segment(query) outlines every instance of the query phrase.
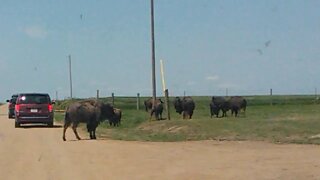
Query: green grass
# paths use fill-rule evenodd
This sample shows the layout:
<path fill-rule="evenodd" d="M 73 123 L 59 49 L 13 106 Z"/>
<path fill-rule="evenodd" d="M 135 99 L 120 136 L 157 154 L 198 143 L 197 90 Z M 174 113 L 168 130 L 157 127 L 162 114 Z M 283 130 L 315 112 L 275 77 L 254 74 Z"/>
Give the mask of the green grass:
<path fill-rule="evenodd" d="M 193 97 L 196 103 L 196 109 L 192 120 L 182 120 L 181 115 L 177 114 L 171 104 L 171 120 L 154 121 L 149 121 L 149 116 L 144 110 L 142 105 L 145 98 L 141 100 L 141 110 L 136 110 L 136 98 L 122 97 L 115 99 L 115 107 L 122 109 L 123 111 L 122 125 L 119 127 L 111 127 L 105 122 L 100 125 L 97 130 L 98 136 L 112 139 L 125 140 L 152 141 L 175 141 L 198 140 L 212 139 L 219 140 L 251 140 L 266 141 L 278 143 L 297 143 L 320 144 L 320 138 L 309 138 L 320 133 L 320 105 L 314 101 L 314 96 L 272 96 L 272 104 L 269 96 L 247 96 L 248 106 L 246 115 L 242 114 L 238 118 L 232 117 L 228 111 L 228 117 L 224 118 L 210 118 L 209 109 L 210 97 Z M 59 120 L 63 118 L 62 114 L 56 113 L 56 119 Z M 103 101 L 107 102 L 111 102 L 109 98 L 104 98 Z M 64 102 L 60 103 L 65 105 L 69 103 Z"/>

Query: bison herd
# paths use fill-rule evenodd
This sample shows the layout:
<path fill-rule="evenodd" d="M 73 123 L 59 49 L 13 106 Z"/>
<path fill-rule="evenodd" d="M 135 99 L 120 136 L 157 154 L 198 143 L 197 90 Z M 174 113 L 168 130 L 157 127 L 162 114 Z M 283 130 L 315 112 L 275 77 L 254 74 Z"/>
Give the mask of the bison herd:
<path fill-rule="evenodd" d="M 247 102 L 244 97 L 238 96 L 233 96 L 229 98 L 227 98 L 220 96 L 213 96 L 210 105 L 209 104 L 210 109 L 211 117 L 215 115 L 217 117 L 219 117 L 220 110 L 221 112 L 222 110 L 222 115 L 221 117 L 225 117 L 227 116 L 226 112 L 230 110 L 232 115 L 234 115 L 236 118 L 241 110 L 245 113 Z M 182 114 L 183 119 L 191 119 L 194 111 L 195 109 L 195 104 L 194 100 L 190 97 L 176 97 L 174 100 L 173 104 L 175 109 L 177 113 Z M 154 109 L 153 106 L 153 100 L 154 99 L 150 98 L 145 101 L 144 102 L 146 112 L 150 110 L 150 119 L 154 113 L 157 120 L 161 120 L 162 118 L 163 106 L 163 101 L 160 99 L 156 99 Z"/>
<path fill-rule="evenodd" d="M 74 133 L 77 139 L 80 140 L 81 139 L 77 132 L 77 127 L 79 123 L 86 123 L 88 132 L 90 136 L 90 139 L 96 139 L 96 134 L 95 134 L 97 126 L 104 120 L 108 119 L 110 126 L 119 126 L 121 123 L 122 111 L 119 109 L 113 107 L 112 105 L 95 100 L 82 100 L 84 101 L 75 102 L 69 105 L 66 109 L 64 122 L 63 135 L 63 140 L 66 141 L 65 135 L 67 128 L 71 126 Z M 245 114 L 247 102 L 243 97 L 239 96 L 233 96 L 229 98 L 218 96 L 213 96 L 211 102 L 209 106 L 211 115 L 212 116 L 221 117 L 227 117 L 227 111 L 231 110 L 231 115 L 237 116 L 242 109 Z M 191 119 L 193 115 L 196 106 L 194 100 L 190 97 L 175 97 L 173 104 L 175 109 L 177 113 L 182 114 L 183 119 Z M 150 112 L 150 119 L 155 116 L 156 120 L 162 120 L 162 115 L 164 107 L 162 99 L 156 99 L 153 106 L 153 100 L 154 99 L 150 98 L 144 101 L 145 109 L 148 112 Z M 221 110 L 223 115 L 219 116 Z"/>
<path fill-rule="evenodd" d="M 226 112 L 229 110 L 231 110 L 231 114 L 237 117 L 240 110 L 246 111 L 247 102 L 243 97 L 239 96 L 234 96 L 227 99 L 223 97 L 212 97 L 212 102 L 211 100 L 210 107 L 211 117 L 215 115 L 216 117 L 220 117 L 219 116 L 220 109 L 222 112 L 222 117 L 226 117 Z"/>

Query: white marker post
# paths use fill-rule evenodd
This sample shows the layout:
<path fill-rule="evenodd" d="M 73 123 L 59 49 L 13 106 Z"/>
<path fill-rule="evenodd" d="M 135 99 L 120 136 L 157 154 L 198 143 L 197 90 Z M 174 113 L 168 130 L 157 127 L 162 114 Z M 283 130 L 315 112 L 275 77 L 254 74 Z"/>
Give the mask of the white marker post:
<path fill-rule="evenodd" d="M 167 112 L 167 116 L 168 120 L 170 120 L 170 116 L 169 103 L 169 96 L 168 89 L 166 89 L 165 79 L 164 76 L 164 72 L 163 61 L 161 58 L 160 63 L 160 68 L 161 74 L 162 84 L 165 100 L 165 105 Z"/>
<path fill-rule="evenodd" d="M 163 60 L 161 58 L 160 63 L 160 67 L 162 82 L 163 92 L 165 92 L 166 88 L 164 74 Z"/>

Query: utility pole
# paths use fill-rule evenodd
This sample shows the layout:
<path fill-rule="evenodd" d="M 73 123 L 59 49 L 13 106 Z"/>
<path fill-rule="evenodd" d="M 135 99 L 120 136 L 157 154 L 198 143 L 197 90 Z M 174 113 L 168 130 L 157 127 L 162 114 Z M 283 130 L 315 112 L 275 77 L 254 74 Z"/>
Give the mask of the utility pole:
<path fill-rule="evenodd" d="M 71 55 L 67 56 L 69 57 L 69 71 L 70 85 L 70 98 L 72 99 L 73 98 L 72 91 L 72 79 L 71 64 Z"/>
<path fill-rule="evenodd" d="M 150 0 L 151 4 L 151 38 L 152 54 L 151 60 L 152 62 L 152 79 L 153 99 L 153 104 L 152 109 L 154 109 L 154 107 L 156 99 L 156 83 L 155 66 L 155 46 L 154 29 L 154 1 L 152 0 Z"/>
<path fill-rule="evenodd" d="M 97 101 L 99 98 L 99 90 L 97 90 L 96 97 Z"/>
<path fill-rule="evenodd" d="M 56 100 L 58 100 L 58 93 L 57 89 L 55 93 L 56 95 Z"/>

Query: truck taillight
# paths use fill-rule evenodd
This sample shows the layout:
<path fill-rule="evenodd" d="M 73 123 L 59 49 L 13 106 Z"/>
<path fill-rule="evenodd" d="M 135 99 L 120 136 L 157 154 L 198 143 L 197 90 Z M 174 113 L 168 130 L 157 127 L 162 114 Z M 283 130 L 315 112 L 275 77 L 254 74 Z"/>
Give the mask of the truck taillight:
<path fill-rule="evenodd" d="M 18 112 L 20 111 L 20 105 L 16 104 L 15 107 L 15 111 Z"/>
<path fill-rule="evenodd" d="M 53 105 L 49 104 L 48 105 L 48 111 L 51 112 L 53 111 Z"/>

